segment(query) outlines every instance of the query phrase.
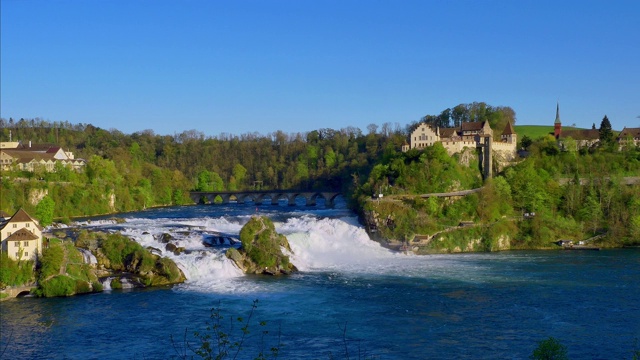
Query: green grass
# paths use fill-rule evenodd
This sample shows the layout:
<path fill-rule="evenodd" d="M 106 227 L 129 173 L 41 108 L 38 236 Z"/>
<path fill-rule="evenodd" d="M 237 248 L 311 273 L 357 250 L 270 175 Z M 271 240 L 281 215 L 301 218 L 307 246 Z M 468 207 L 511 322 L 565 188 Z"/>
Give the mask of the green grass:
<path fill-rule="evenodd" d="M 518 136 L 518 139 L 522 139 L 525 135 L 534 140 L 554 133 L 554 125 L 515 125 L 514 128 L 515 131 Z M 569 130 L 582 129 L 582 128 L 566 126 L 562 126 L 562 130 Z"/>
<path fill-rule="evenodd" d="M 554 133 L 554 125 L 515 125 L 514 129 L 520 140 L 525 135 L 534 140 Z M 566 130 L 587 129 L 569 126 L 562 126 L 562 130 Z M 613 130 L 615 136 L 617 136 L 620 131 Z"/>
<path fill-rule="evenodd" d="M 525 135 L 526 136 L 534 140 L 547 135 L 554 132 L 554 126 L 534 125 L 515 125 L 514 128 L 515 131 L 518 136 L 518 139 L 522 139 Z"/>

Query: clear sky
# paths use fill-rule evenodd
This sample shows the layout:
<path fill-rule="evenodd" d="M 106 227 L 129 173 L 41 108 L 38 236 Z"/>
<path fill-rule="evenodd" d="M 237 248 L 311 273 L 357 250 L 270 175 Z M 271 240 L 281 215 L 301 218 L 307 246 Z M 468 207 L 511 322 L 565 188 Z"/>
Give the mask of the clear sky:
<path fill-rule="evenodd" d="M 402 127 L 428 114 L 437 114 L 450 106 L 477 101 L 514 108 L 518 124 L 553 125 L 558 100 L 563 125 L 598 126 L 606 113 L 615 130 L 640 125 L 640 1 L 521 1 L 475 0 L 471 1 L 283 0 L 183 1 L 1 0 L 1 117 L 30 118 L 91 124 L 128 133 L 150 129 L 165 136 L 196 128 L 206 135 L 310 131 L 315 129 L 354 126 L 366 131 L 367 124 L 399 123 Z"/>

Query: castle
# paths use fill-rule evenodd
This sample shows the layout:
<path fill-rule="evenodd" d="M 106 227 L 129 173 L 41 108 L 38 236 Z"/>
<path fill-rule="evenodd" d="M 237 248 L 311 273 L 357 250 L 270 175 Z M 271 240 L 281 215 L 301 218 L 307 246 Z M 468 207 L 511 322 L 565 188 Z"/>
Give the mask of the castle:
<path fill-rule="evenodd" d="M 411 149 L 422 149 L 426 147 L 431 146 L 438 142 L 442 144 L 447 151 L 449 155 L 462 152 L 466 148 L 479 148 L 486 147 L 490 142 L 490 149 L 504 161 L 510 161 L 515 159 L 517 147 L 517 135 L 514 130 L 512 125 L 509 121 L 503 131 L 499 141 L 493 141 L 493 130 L 487 120 L 480 122 L 464 122 L 457 128 L 446 128 L 434 127 L 426 123 L 422 123 L 411 133 L 409 142 L 402 146 L 402 151 L 405 152 Z"/>

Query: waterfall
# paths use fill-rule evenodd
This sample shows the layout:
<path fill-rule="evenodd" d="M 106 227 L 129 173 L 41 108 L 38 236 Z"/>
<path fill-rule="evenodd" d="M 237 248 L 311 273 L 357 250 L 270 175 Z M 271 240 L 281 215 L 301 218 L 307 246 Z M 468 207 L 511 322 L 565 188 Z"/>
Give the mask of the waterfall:
<path fill-rule="evenodd" d="M 81 248 L 77 248 L 83 255 L 83 262 L 86 264 L 93 265 L 97 264 L 97 258 L 87 249 Z"/>
<path fill-rule="evenodd" d="M 112 290 L 111 285 L 111 281 L 115 278 L 113 277 L 108 277 L 101 280 L 101 282 L 103 287 L 103 291 L 110 291 Z"/>

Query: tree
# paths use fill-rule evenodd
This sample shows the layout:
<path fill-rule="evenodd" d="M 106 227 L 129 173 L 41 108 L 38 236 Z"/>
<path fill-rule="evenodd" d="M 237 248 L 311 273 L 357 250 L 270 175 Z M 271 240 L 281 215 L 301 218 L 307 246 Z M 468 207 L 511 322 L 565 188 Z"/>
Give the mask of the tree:
<path fill-rule="evenodd" d="M 568 360 L 567 351 L 566 347 L 563 345 L 556 338 L 550 337 L 547 339 L 539 342 L 537 347 L 529 358 L 533 360 Z"/>
<path fill-rule="evenodd" d="M 47 195 L 36 205 L 36 209 L 35 216 L 39 219 L 40 225 L 44 227 L 50 225 L 53 221 L 53 217 L 54 213 L 55 205 L 54 201 Z"/>
<path fill-rule="evenodd" d="M 601 123 L 599 131 L 599 137 L 600 141 L 603 145 L 607 145 L 611 143 L 613 140 L 613 136 L 612 127 L 610 122 L 607 116 L 605 115 Z"/>

